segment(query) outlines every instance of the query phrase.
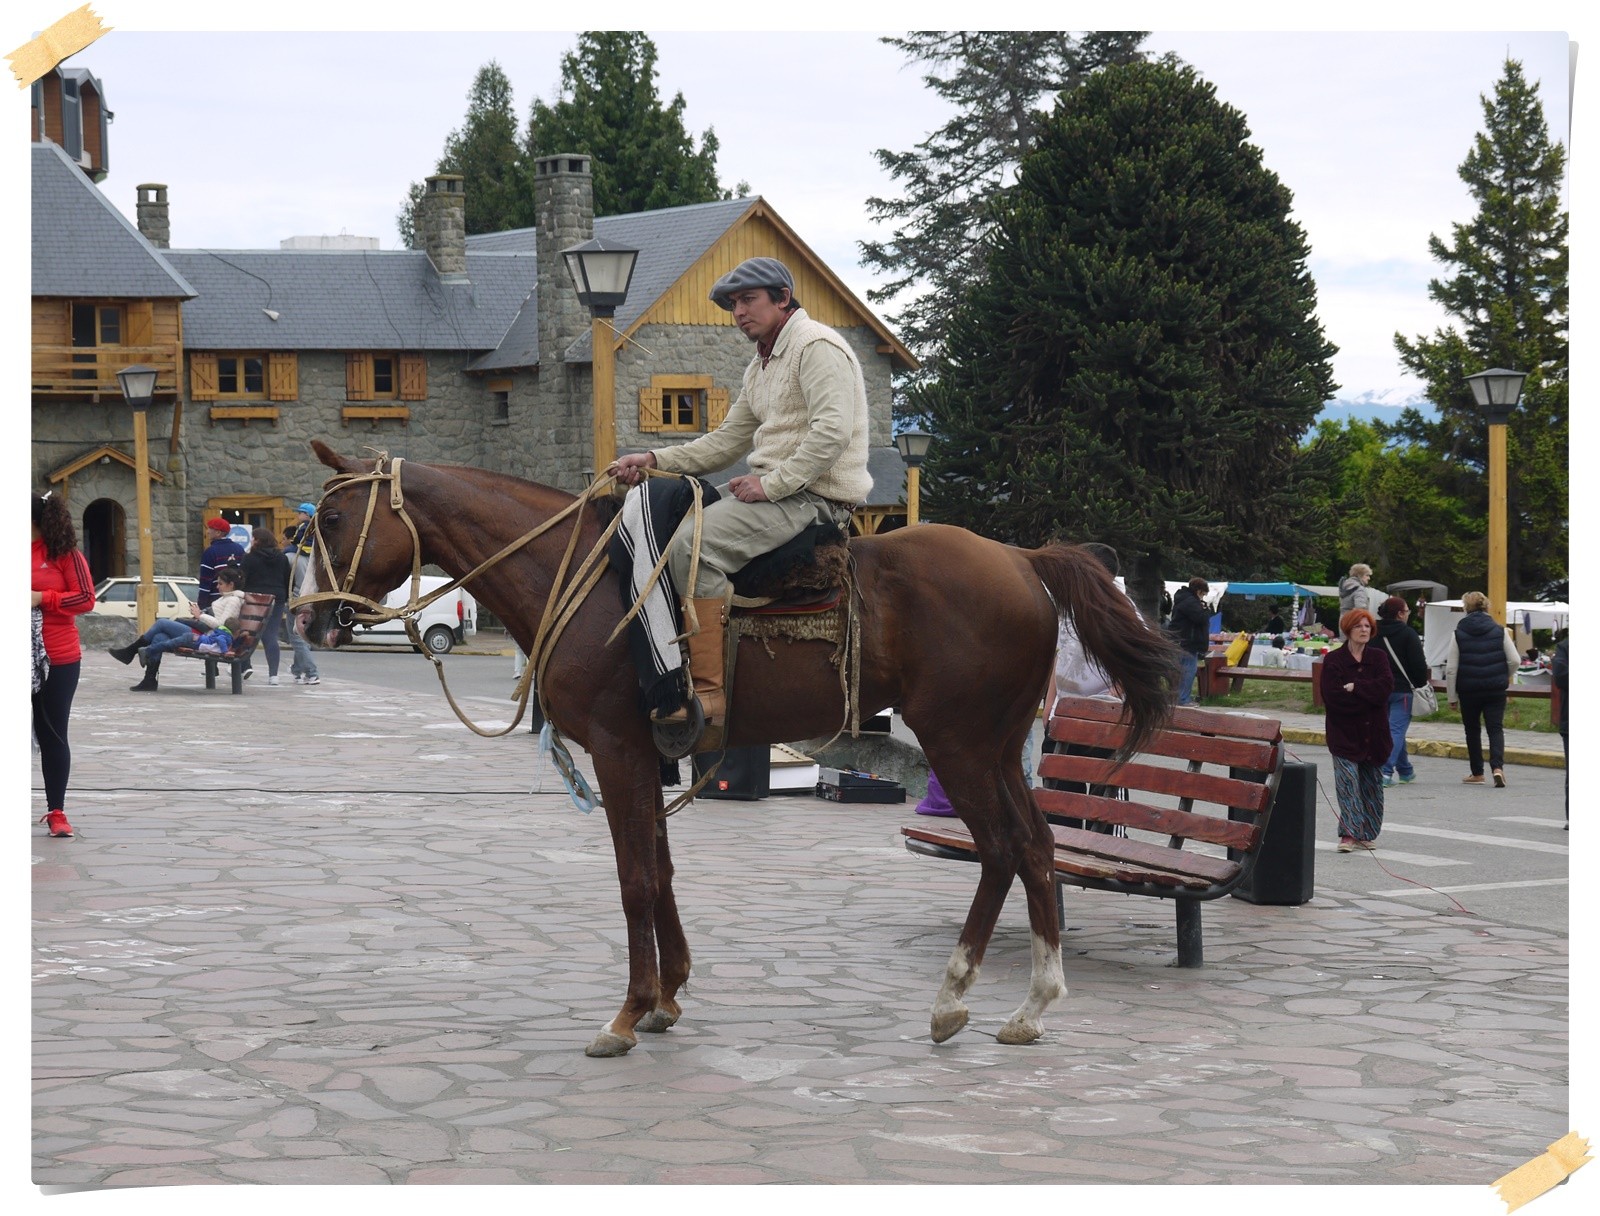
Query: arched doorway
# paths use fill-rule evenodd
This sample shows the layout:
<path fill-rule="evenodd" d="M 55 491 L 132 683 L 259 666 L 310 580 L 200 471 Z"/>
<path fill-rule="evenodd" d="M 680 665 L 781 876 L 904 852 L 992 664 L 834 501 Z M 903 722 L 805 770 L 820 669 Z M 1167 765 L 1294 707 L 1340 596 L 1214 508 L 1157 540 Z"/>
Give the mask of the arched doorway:
<path fill-rule="evenodd" d="M 89 503 L 82 514 L 81 543 L 90 567 L 92 579 L 97 583 L 106 578 L 125 576 L 126 540 L 125 536 L 126 516 L 123 506 L 115 500 L 102 498 Z"/>

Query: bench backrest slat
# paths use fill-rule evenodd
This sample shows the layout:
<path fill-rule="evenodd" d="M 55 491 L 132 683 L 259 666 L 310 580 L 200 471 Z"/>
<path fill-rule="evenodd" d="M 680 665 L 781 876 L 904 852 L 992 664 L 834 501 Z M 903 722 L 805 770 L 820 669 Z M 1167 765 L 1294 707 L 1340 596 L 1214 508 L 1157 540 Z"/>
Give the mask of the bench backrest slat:
<path fill-rule="evenodd" d="M 1038 805 L 1046 813 L 1139 830 L 1246 851 L 1254 847 L 1258 820 L 1231 820 L 1221 816 L 1105 798 L 1089 794 L 1042 789 L 1033 791 Z"/>
<path fill-rule="evenodd" d="M 1247 713 L 1230 712 L 1186 706 L 1175 706 L 1171 714 L 1168 728 L 1178 731 L 1198 731 L 1235 738 L 1261 740 L 1274 743 L 1280 736 L 1280 723 L 1275 719 Z M 1074 719 L 1114 723 L 1121 721 L 1124 711 L 1122 703 L 1115 699 L 1071 697 L 1070 709 L 1058 701 L 1058 709 L 1068 711 L 1066 715 Z"/>
<path fill-rule="evenodd" d="M 245 593 L 239 615 L 238 628 L 235 632 L 236 644 L 235 648 L 240 649 L 240 644 L 246 636 L 252 644 L 262 629 L 270 612 L 275 597 L 266 593 Z"/>
<path fill-rule="evenodd" d="M 1269 791 L 1264 784 L 1205 772 L 1192 772 L 1131 761 L 1119 766 L 1112 760 L 1055 753 L 1041 756 L 1038 766 L 1039 776 L 1065 781 L 1108 785 L 1177 797 L 1187 796 L 1245 811 L 1258 812 L 1266 807 Z"/>
<path fill-rule="evenodd" d="M 1157 732 L 1142 749 L 1143 754 L 1263 771 L 1271 769 L 1278 747 L 1273 743 L 1215 735 L 1204 735 L 1178 730 L 1163 730 Z M 1115 750 L 1126 736 L 1126 728 L 1113 723 L 1066 718 L 1056 715 L 1051 721 L 1049 731 L 1051 738 L 1057 741 Z"/>

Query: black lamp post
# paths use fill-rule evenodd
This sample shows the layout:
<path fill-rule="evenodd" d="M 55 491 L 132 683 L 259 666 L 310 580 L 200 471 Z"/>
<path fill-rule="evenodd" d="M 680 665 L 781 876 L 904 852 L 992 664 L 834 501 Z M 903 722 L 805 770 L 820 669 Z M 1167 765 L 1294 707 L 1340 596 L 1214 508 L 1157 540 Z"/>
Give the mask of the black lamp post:
<path fill-rule="evenodd" d="M 900 432 L 896 437 L 896 446 L 907 468 L 907 526 L 919 523 L 920 496 L 920 468 L 930 447 L 933 436 L 919 428 Z"/>
<path fill-rule="evenodd" d="M 561 252 L 579 300 L 591 313 L 593 357 L 593 448 L 594 470 L 597 475 L 615 460 L 615 356 L 610 319 L 625 301 L 640 250 L 597 238 Z"/>
<path fill-rule="evenodd" d="M 139 581 L 136 591 L 136 622 L 141 634 L 155 622 L 158 601 L 153 579 L 153 548 L 150 493 L 147 413 L 154 396 L 158 369 L 145 365 L 132 365 L 116 372 L 123 397 L 133 412 L 135 444 L 137 514 L 139 531 Z"/>
<path fill-rule="evenodd" d="M 1506 428 L 1511 414 L 1519 403 L 1526 373 L 1500 368 L 1491 368 L 1467 377 L 1477 405 L 1485 410 L 1488 426 L 1489 525 L 1488 532 L 1488 592 L 1491 616 L 1503 625 L 1507 622 L 1507 477 Z"/>

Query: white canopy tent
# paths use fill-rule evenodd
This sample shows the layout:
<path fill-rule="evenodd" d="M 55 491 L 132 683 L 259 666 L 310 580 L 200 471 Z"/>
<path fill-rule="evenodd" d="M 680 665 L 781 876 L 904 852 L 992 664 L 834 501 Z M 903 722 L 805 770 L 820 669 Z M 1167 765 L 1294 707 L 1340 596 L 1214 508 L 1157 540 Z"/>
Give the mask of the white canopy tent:
<path fill-rule="evenodd" d="M 1424 641 L 1425 657 L 1429 667 L 1440 671 L 1447 662 L 1449 644 L 1457 621 L 1464 610 L 1460 600 L 1427 603 L 1424 613 Z M 1534 629 L 1562 629 L 1568 627 L 1569 607 L 1566 603 L 1550 602 L 1507 602 L 1507 622 L 1526 633 Z"/>

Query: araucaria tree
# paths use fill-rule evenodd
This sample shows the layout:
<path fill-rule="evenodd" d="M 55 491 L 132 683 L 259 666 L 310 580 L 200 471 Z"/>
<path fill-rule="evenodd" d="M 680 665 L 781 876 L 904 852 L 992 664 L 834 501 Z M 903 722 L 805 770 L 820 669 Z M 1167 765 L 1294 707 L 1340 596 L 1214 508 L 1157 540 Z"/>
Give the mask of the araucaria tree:
<path fill-rule="evenodd" d="M 523 200 L 523 177 L 511 83 L 498 63 L 492 60 L 479 69 L 468 95 L 468 109 L 462 126 L 450 132 L 435 172 L 461 174 L 465 179 L 465 221 L 468 234 L 500 231 L 521 226 L 528 209 Z M 413 182 L 397 219 L 401 241 L 408 247 L 416 247 L 415 215 L 424 190 L 421 182 Z"/>
<path fill-rule="evenodd" d="M 1052 537 L 1106 542 L 1119 550 L 1136 603 L 1153 615 L 1166 565 L 1182 556 L 1213 570 L 1234 564 L 1258 568 L 1289 552 L 1305 500 L 1299 440 L 1333 390 L 1330 345 L 1318 320 L 1304 232 L 1289 218 L 1291 193 L 1264 165 L 1243 117 L 1192 70 L 1159 63 L 1107 67 L 1059 99 L 996 214 L 984 274 L 953 310 L 946 350 L 910 403 L 938 435 L 926 468 L 928 515 L 1016 543 L 1034 545 Z"/>
<path fill-rule="evenodd" d="M 1434 422 L 1409 409 L 1393 432 L 1430 451 L 1438 488 L 1467 502 L 1480 521 L 1487 512 L 1487 425 L 1464 377 L 1495 365 L 1528 372 L 1523 401 L 1507 426 L 1507 586 L 1511 600 L 1565 592 L 1568 555 L 1568 218 L 1561 205 L 1565 150 L 1550 138 L 1534 84 L 1527 82 L 1520 64 L 1508 59 L 1492 98 L 1482 98 L 1485 125 L 1458 171 L 1479 209 L 1469 224 L 1454 224 L 1450 244 L 1432 235 L 1429 252 L 1449 269 L 1449 277 L 1430 281 L 1429 294 L 1458 324 L 1412 340 L 1394 336 L 1402 364 L 1426 384 L 1426 395 L 1439 411 Z M 1474 579 L 1485 580 L 1486 562 L 1480 540 Z"/>
<path fill-rule="evenodd" d="M 891 276 L 882 287 L 869 292 L 869 300 L 900 305 L 890 320 L 905 343 L 923 359 L 931 356 L 943 340 L 951 295 L 983 274 L 981 242 L 992 222 L 992 202 L 1011 185 L 1022 157 L 1032 148 L 1043 107 L 1105 65 L 1136 61 L 1146 33 L 1103 31 L 1075 35 L 1066 31 L 918 31 L 881 40 L 905 53 L 909 61 L 930 65 L 924 84 L 956 109 L 949 121 L 909 151 L 877 150 L 876 160 L 902 188 L 898 198 L 868 198 L 867 209 L 875 222 L 892 226 L 889 240 L 861 242 L 863 265 Z"/>

